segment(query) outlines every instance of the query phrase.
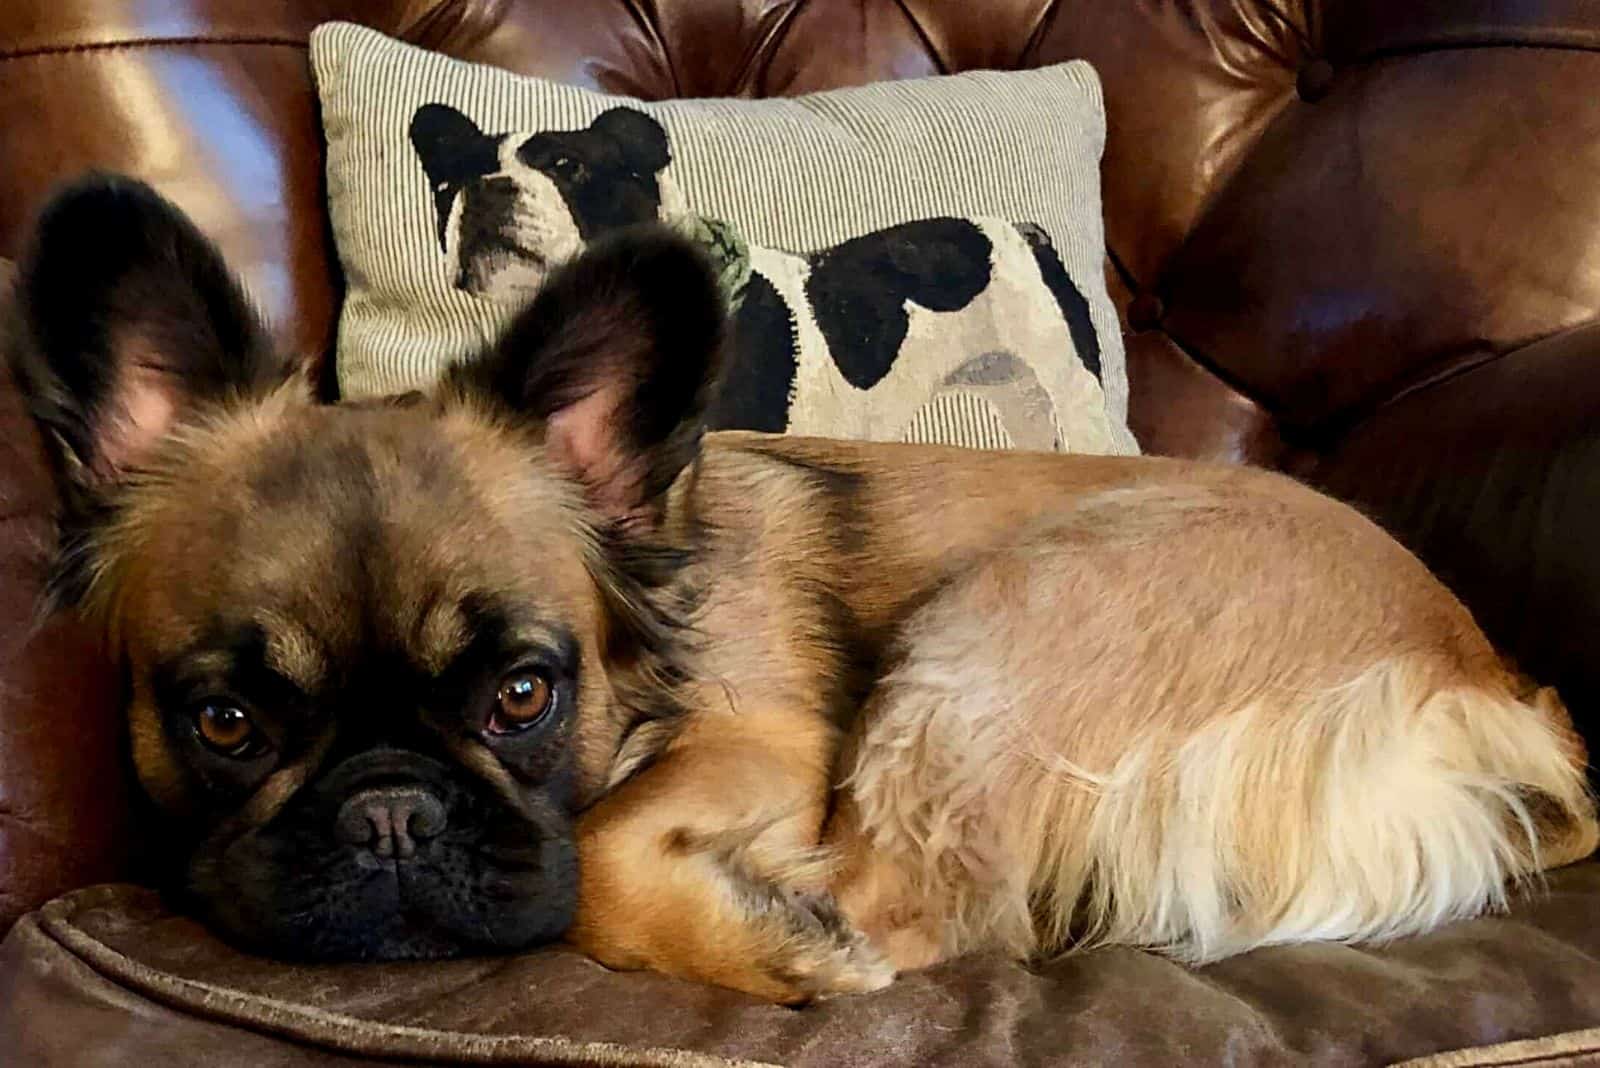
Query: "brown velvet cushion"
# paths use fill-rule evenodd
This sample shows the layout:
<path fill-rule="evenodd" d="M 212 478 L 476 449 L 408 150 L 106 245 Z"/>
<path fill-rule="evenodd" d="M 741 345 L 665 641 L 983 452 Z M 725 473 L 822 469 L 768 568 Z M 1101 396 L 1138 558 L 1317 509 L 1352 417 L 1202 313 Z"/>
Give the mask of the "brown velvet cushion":
<path fill-rule="evenodd" d="M 1376 950 L 1317 945 L 1265 950 L 1196 971 L 1132 950 L 1100 950 L 1033 970 L 993 958 L 970 958 L 903 978 L 887 991 L 791 1011 L 647 973 L 612 973 L 561 948 L 501 959 L 401 965 L 296 967 L 244 957 L 165 910 L 150 892 L 123 886 L 98 887 L 63 897 L 20 923 L 0 949 L 0 1047 L 28 1065 L 223 1063 L 261 1065 L 366 1063 L 419 1060 L 432 1064 L 721 1064 L 745 1062 L 814 1065 L 1115 1063 L 1374 1064 L 1511 1041 L 1523 1044 L 1451 1056 L 1441 1064 L 1580 1064 L 1600 1053 L 1600 901 L 1600 862 L 1552 874 L 1547 889 L 1526 895 L 1509 916 L 1479 919 Z"/>

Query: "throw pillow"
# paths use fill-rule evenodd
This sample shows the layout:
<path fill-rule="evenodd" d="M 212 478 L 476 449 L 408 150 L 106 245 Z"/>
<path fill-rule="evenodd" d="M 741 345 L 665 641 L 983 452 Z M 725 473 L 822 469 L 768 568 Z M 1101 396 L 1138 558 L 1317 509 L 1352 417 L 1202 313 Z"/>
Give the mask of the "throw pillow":
<path fill-rule="evenodd" d="M 734 318 L 732 364 L 710 416 L 713 426 L 855 438 L 1102 453 L 1137 451 L 1125 424 L 1127 389 L 1119 329 L 1104 287 L 1098 165 L 1105 129 L 1098 79 L 1084 62 L 1014 73 L 984 72 L 873 85 L 788 99 L 638 101 L 452 60 L 353 24 L 329 23 L 310 41 L 328 146 L 329 211 L 348 289 L 339 324 L 338 377 L 344 396 L 361 397 L 424 388 L 449 364 L 496 335 L 552 267 L 602 232 L 642 221 L 666 221 L 702 241 L 720 263 Z"/>

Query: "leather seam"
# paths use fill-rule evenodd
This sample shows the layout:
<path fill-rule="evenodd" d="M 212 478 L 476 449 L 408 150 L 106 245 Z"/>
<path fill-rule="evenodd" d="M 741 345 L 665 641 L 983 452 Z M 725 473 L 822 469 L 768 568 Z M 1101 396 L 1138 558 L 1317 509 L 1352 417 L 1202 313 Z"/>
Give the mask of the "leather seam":
<path fill-rule="evenodd" d="M 919 40 L 927 54 L 932 60 L 939 74 L 947 75 L 952 72 L 947 58 L 936 49 L 929 34 L 910 8 L 905 0 L 895 0 L 896 5 Z"/>
<path fill-rule="evenodd" d="M 1037 58 L 1037 52 L 1046 36 L 1053 27 L 1063 5 L 1063 0 L 1051 0 L 1019 52 L 1015 61 L 1015 66 L 1020 69 L 1030 63 L 1030 57 Z"/>
<path fill-rule="evenodd" d="M 476 26 L 469 19 L 472 5 L 453 3 L 448 0 L 431 0 L 408 22 L 403 22 L 397 26 L 393 37 L 432 51 L 448 54 L 448 47 L 476 46 L 489 31 L 484 28 L 480 19 Z M 491 21 L 497 22 L 499 16 L 492 14 Z"/>
<path fill-rule="evenodd" d="M 1182 355 L 1237 395 L 1260 409 L 1271 421 L 1281 435 L 1283 427 L 1277 412 L 1251 388 L 1247 388 L 1244 383 L 1225 371 L 1195 348 L 1184 342 L 1163 324 L 1144 331 L 1133 329 L 1130 324 L 1128 334 L 1157 333 L 1165 337 Z M 1105 252 L 1113 267 L 1134 295 L 1148 292 L 1160 298 L 1159 285 L 1148 289 L 1140 285 L 1122 259 L 1108 244 Z"/>
<path fill-rule="evenodd" d="M 678 67 L 659 25 L 651 19 L 638 0 L 625 0 L 622 5 L 639 29 L 645 32 L 654 46 L 655 51 L 667 68 L 672 84 L 671 98 L 679 98 L 683 96 L 681 79 L 678 72 Z"/>
<path fill-rule="evenodd" d="M 1273 427 L 1282 438 L 1285 434 L 1286 426 L 1275 407 L 1233 374 L 1222 369 L 1220 365 L 1204 354 L 1197 348 L 1185 342 L 1164 326 L 1157 326 L 1152 332 L 1161 334 L 1185 357 L 1217 380 L 1238 396 L 1252 404 L 1271 420 Z"/>
<path fill-rule="evenodd" d="M 806 0 L 791 0 L 765 38 L 755 45 L 734 83 L 736 88 L 755 87 L 759 95 L 765 95 L 765 81 L 781 47 L 791 31 L 794 23 Z"/>
<path fill-rule="evenodd" d="M 1347 57 L 1329 58 L 1336 68 L 1343 69 L 1367 65 L 1392 60 L 1445 52 L 1489 50 L 1493 49 L 1580 52 L 1600 52 L 1600 43 L 1588 44 L 1560 41 L 1551 36 L 1534 33 L 1523 39 L 1479 38 L 1465 37 L 1455 40 L 1443 40 L 1436 42 L 1416 42 L 1376 47 L 1356 53 Z"/>
<path fill-rule="evenodd" d="M 1346 437 L 1393 406 L 1447 385 L 1472 373 L 1515 357 L 1530 348 L 1577 331 L 1593 328 L 1600 320 L 1591 318 L 1531 339 L 1512 343 L 1503 348 L 1480 347 L 1468 348 L 1457 354 L 1442 356 L 1431 362 L 1379 384 L 1388 392 L 1365 403 L 1353 404 L 1338 417 L 1324 421 L 1319 427 L 1330 440 Z"/>
<path fill-rule="evenodd" d="M 764 57 L 770 59 L 772 53 L 769 46 L 775 36 L 785 30 L 804 0 L 792 0 L 788 8 L 779 15 L 774 24 L 762 37 L 753 41 L 742 58 L 739 69 L 729 86 L 730 93 L 739 94 L 756 84 L 766 69 L 761 62 Z"/>
<path fill-rule="evenodd" d="M 1344 437 L 1391 406 L 1439 387 L 1480 369 L 1496 363 L 1527 346 L 1525 343 L 1500 352 L 1485 348 L 1472 348 L 1454 356 L 1444 356 L 1409 373 L 1400 375 L 1382 385 L 1388 388 L 1386 394 L 1367 404 L 1351 406 L 1341 421 L 1336 421 L 1337 437 Z"/>
<path fill-rule="evenodd" d="M 1143 288 L 1127 266 L 1125 260 L 1113 249 L 1108 240 L 1106 248 L 1106 254 L 1113 268 L 1132 294 L 1137 295 L 1143 292 Z"/>
<path fill-rule="evenodd" d="M 1130 324 L 1129 335 L 1150 332 L 1162 334 L 1180 354 L 1235 394 L 1256 407 L 1265 415 L 1281 438 L 1284 432 L 1283 422 L 1273 408 L 1252 390 L 1248 389 L 1230 374 L 1226 373 L 1197 350 L 1183 342 L 1163 325 L 1158 325 L 1148 331 L 1133 330 Z M 1138 281 L 1131 270 L 1108 242 L 1106 248 L 1106 254 L 1114 269 L 1132 294 L 1151 293 L 1159 298 L 1159 286 L 1146 290 Z"/>
<path fill-rule="evenodd" d="M 106 42 L 87 42 L 78 44 L 46 46 L 0 52 L 0 61 L 15 60 L 68 54 L 141 48 L 210 46 L 285 47 L 308 50 L 309 42 L 303 39 L 263 36 L 207 37 L 198 36 L 138 38 Z"/>
<path fill-rule="evenodd" d="M 1312 28 L 1299 26 L 1277 0 L 1263 0 L 1259 6 L 1262 13 L 1268 18 L 1276 21 L 1296 39 L 1302 51 L 1308 55 L 1316 55 L 1317 51 L 1314 46 Z M 1308 22 L 1314 13 L 1308 11 Z"/>

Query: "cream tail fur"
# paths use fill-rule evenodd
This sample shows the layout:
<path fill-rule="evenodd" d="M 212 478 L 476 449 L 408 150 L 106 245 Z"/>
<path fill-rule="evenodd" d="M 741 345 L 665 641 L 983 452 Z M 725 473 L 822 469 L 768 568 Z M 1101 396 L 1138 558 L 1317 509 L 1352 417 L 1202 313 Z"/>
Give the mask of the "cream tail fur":
<path fill-rule="evenodd" d="M 1203 685 L 1135 651 L 1158 677 L 1132 682 L 1103 650 L 1100 662 L 1057 651 L 1056 664 L 1086 664 L 1084 674 L 1116 679 L 1128 703 L 1122 708 L 1056 668 L 1041 677 L 1027 620 L 1052 607 L 1042 586 L 1035 560 L 1010 577 L 985 575 L 986 590 L 960 589 L 929 606 L 906 635 L 904 660 L 881 682 L 845 755 L 833 839 L 847 860 L 836 889 L 844 910 L 903 969 L 971 950 L 1000 948 L 1022 958 L 1106 942 L 1150 947 L 1191 963 L 1213 960 L 1263 945 L 1310 940 L 1383 940 L 1505 906 L 1509 886 L 1593 851 L 1598 831 L 1576 739 L 1550 691 L 1519 700 L 1508 678 L 1470 681 L 1457 659 L 1417 651 L 1371 662 L 1339 684 L 1306 690 L 1251 686 L 1237 665 L 1196 645 L 1180 655 L 1216 666 Z M 1249 695 L 1231 706 L 1195 707 L 1232 689 Z"/>

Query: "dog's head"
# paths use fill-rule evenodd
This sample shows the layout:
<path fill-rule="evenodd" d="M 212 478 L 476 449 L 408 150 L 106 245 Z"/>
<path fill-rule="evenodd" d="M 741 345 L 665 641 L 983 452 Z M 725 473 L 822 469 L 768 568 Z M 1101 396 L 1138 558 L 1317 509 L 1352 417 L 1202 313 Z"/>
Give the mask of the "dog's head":
<path fill-rule="evenodd" d="M 537 289 L 551 266 L 575 254 L 587 242 L 607 231 L 660 218 L 663 198 L 657 175 L 670 161 L 666 133 L 655 120 L 637 110 L 613 107 L 582 130 L 489 135 L 458 110 L 439 103 L 420 107 L 410 123 L 410 140 L 432 187 L 439 244 L 455 272 L 454 285 L 470 293 L 514 302 Z"/>
<path fill-rule="evenodd" d="M 137 774 L 184 848 L 180 889 L 225 934 L 277 954 L 319 959 L 391 959 L 523 946 L 560 935 L 575 905 L 574 814 L 604 790 L 672 706 L 673 616 L 652 608 L 682 575 L 659 530 L 665 491 L 698 450 L 700 414 L 719 356 L 723 306 L 713 277 L 694 249 L 657 230 L 614 235 L 556 272 L 495 348 L 454 370 L 435 398 L 354 405 L 319 405 L 294 366 L 272 347 L 218 253 L 177 210 L 142 184 L 97 177 L 64 191 L 44 213 L 18 276 L 11 362 L 51 449 L 63 502 L 59 590 L 103 631 L 125 668 L 128 726 Z"/>

